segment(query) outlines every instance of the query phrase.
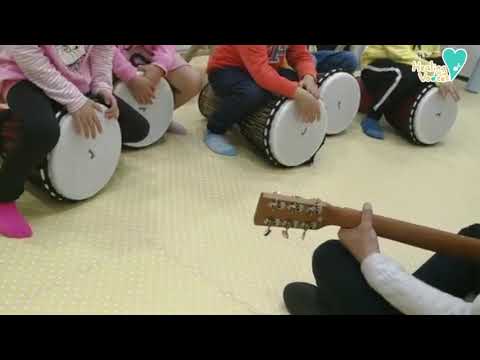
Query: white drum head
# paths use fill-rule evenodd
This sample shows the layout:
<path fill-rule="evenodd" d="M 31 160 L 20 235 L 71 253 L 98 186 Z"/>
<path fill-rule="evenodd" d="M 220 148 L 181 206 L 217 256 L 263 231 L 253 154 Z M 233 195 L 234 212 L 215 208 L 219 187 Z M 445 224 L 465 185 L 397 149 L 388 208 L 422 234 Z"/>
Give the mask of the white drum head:
<path fill-rule="evenodd" d="M 269 141 L 270 149 L 277 162 L 284 166 L 292 167 L 301 165 L 310 159 L 316 152 L 325 139 L 328 120 L 328 116 L 324 105 L 321 101 L 321 119 L 312 123 L 306 123 L 301 120 L 298 114 L 295 103 L 291 100 L 287 100 L 278 110 L 271 124 Z"/>
<path fill-rule="evenodd" d="M 121 151 L 121 134 L 118 121 L 106 119 L 103 113 L 98 112 L 97 115 L 102 124 L 103 130 L 102 134 L 97 134 L 96 139 L 87 139 L 75 132 L 72 115 L 66 114 L 60 121 L 60 129 L 61 133 L 58 143 L 48 156 L 48 169 L 49 179 L 57 193 L 70 200 L 84 200 L 93 196 L 105 187 L 113 175 L 118 165 Z"/>
<path fill-rule="evenodd" d="M 115 94 L 123 100 L 138 112 L 149 122 L 150 127 L 149 136 L 140 142 L 124 144 L 136 148 L 146 147 L 156 142 L 162 138 L 168 129 L 173 119 L 174 103 L 174 98 L 173 93 L 168 83 L 165 79 L 162 79 L 157 87 L 156 97 L 151 105 L 140 105 L 131 94 L 127 86 L 123 83 L 119 83 L 115 89 Z"/>
<path fill-rule="evenodd" d="M 428 92 L 419 102 L 414 116 L 413 129 L 415 135 L 420 142 L 427 145 L 431 145 L 437 143 L 443 139 L 454 125 L 458 111 L 458 105 L 450 96 L 443 98 L 440 93 L 438 88 L 435 87 L 428 91 Z"/>
<path fill-rule="evenodd" d="M 320 95 L 325 104 L 329 119 L 327 131 L 328 136 L 340 133 L 346 130 L 352 123 L 359 110 L 361 95 L 360 87 L 357 80 L 350 74 L 343 72 L 337 72 L 325 79 L 320 88 Z"/>

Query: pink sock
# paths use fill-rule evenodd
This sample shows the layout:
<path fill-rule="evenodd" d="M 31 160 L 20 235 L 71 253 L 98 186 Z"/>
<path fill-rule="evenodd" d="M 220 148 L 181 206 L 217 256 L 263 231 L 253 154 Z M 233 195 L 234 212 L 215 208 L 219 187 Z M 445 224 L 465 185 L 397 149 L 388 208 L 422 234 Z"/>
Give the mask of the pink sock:
<path fill-rule="evenodd" d="M 187 130 L 186 129 L 183 125 L 176 121 L 172 121 L 172 122 L 168 130 L 168 132 L 169 132 L 180 135 L 185 135 L 187 134 Z"/>
<path fill-rule="evenodd" d="M 0 203 L 0 234 L 10 238 L 27 238 L 32 236 L 32 231 L 30 226 L 17 208 L 15 202 L 11 202 L 7 203 Z"/>

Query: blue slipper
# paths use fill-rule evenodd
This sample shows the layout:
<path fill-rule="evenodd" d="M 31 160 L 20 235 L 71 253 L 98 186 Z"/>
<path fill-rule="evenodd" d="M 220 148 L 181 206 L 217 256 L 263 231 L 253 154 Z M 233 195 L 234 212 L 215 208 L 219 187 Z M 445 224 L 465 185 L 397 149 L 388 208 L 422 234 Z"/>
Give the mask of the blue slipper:
<path fill-rule="evenodd" d="M 228 142 L 227 138 L 223 135 L 215 134 L 207 130 L 204 140 L 209 149 L 218 154 L 226 156 L 233 156 L 237 155 L 237 150 L 233 145 Z"/>
<path fill-rule="evenodd" d="M 384 132 L 380 125 L 379 126 L 379 121 L 373 118 L 367 117 L 365 117 L 362 122 L 361 124 L 363 131 L 366 135 L 376 139 L 384 140 Z"/>

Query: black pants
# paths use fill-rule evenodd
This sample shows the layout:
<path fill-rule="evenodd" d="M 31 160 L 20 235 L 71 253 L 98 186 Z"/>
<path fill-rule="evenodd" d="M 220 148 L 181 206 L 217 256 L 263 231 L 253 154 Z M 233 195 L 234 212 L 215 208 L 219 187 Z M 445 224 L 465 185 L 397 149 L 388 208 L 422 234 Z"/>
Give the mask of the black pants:
<path fill-rule="evenodd" d="M 229 130 L 233 125 L 240 122 L 248 115 L 266 105 L 269 101 L 273 99 L 274 95 L 266 90 L 258 86 L 256 82 L 248 72 L 242 69 L 233 67 L 216 70 L 209 74 L 209 81 L 215 94 L 220 98 L 219 106 L 215 112 L 209 117 L 207 128 L 212 132 L 218 134 L 223 134 Z M 298 81 L 298 75 L 292 70 L 283 68 L 278 71 L 281 76 L 293 81 Z"/>
<path fill-rule="evenodd" d="M 324 243 L 318 247 L 313 256 L 313 270 L 317 285 L 319 298 L 326 314 L 354 314 L 358 315 L 377 314 L 401 314 L 394 308 L 380 295 L 369 286 L 362 273 L 358 261 L 343 247 L 339 241 L 332 240 Z M 435 254 L 412 275 L 430 285 L 442 291 L 463 299 L 471 293 L 480 293 L 480 261 Z M 480 224 L 476 224 L 462 230 L 460 234 L 472 237 L 480 238 Z"/>
<path fill-rule="evenodd" d="M 397 103 L 410 94 L 414 93 L 424 85 L 420 80 L 417 72 L 413 72 L 411 66 L 406 64 L 398 63 L 388 59 L 381 59 L 373 62 L 362 71 L 361 76 L 364 83 L 369 93 L 374 97 L 375 101 L 373 106 L 368 115 L 373 118 L 380 119 L 382 115 Z M 436 64 L 443 65 L 442 59 L 432 59 Z"/>
<path fill-rule="evenodd" d="M 61 109 L 60 105 L 51 100 L 40 88 L 28 81 L 21 81 L 11 88 L 7 97 L 7 101 L 13 116 L 21 122 L 21 131 L 17 142 L 12 150 L 8 152 L 0 170 L 0 202 L 11 202 L 19 198 L 24 191 L 24 185 L 28 177 L 34 169 L 56 145 L 60 135 L 59 123 L 55 116 L 56 112 Z M 144 118 L 122 100 L 117 98 L 120 113 L 119 124 L 121 128 L 123 142 L 135 142 L 143 140 L 149 133 L 149 124 Z"/>

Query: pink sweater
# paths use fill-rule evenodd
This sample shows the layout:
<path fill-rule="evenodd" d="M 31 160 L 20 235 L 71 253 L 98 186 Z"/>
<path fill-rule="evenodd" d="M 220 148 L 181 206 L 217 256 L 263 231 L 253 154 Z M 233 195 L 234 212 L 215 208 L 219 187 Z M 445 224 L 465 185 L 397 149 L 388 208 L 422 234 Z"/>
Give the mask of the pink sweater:
<path fill-rule="evenodd" d="M 102 89 L 112 91 L 112 68 L 114 45 L 9 45 L 5 54 L 0 55 L 0 93 L 5 99 L 9 89 L 19 81 L 27 79 L 39 87 L 53 100 L 67 107 L 69 112 L 73 112 L 81 108 L 88 100 L 85 94 L 91 92 L 95 94 Z"/>
<path fill-rule="evenodd" d="M 113 67 L 114 74 L 122 81 L 127 82 L 136 76 L 137 72 L 136 68 L 140 65 L 153 64 L 159 66 L 166 74 L 172 69 L 176 62 L 176 45 L 117 45 L 115 51 Z"/>

